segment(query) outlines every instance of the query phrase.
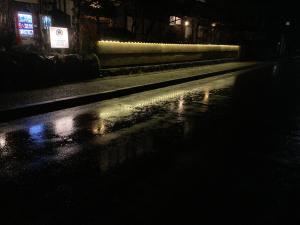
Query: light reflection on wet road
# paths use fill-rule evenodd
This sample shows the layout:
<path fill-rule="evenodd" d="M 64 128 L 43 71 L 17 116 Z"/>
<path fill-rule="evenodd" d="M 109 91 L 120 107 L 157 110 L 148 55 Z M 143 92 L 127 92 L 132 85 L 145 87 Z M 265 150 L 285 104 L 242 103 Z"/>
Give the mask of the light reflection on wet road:
<path fill-rule="evenodd" d="M 14 164 L 13 161 L 17 161 L 21 160 L 22 164 L 16 163 L 22 168 L 8 167 L 10 171 L 1 168 L 1 173 L 3 176 L 7 172 L 10 174 L 26 170 L 29 165 L 35 165 L 37 161 L 43 159 L 43 162 L 56 160 L 58 157 L 60 160 L 63 154 L 66 158 L 72 156 L 71 152 L 61 154 L 61 149 L 64 145 L 63 151 L 69 146 L 77 145 L 76 150 L 74 154 L 78 153 L 78 148 L 82 152 L 87 145 L 93 145 L 92 142 L 100 143 L 105 142 L 111 137 L 116 138 L 123 129 L 134 129 L 137 125 L 150 123 L 154 126 L 158 126 L 163 122 L 164 124 L 180 122 L 184 114 L 189 112 L 198 113 L 206 111 L 210 98 L 214 99 L 214 91 L 228 88 L 233 85 L 236 78 L 236 74 L 231 74 L 220 77 L 207 79 L 158 90 L 151 91 L 117 99 L 47 114 L 30 118 L 23 119 L 7 124 L 0 124 L 0 134 L 1 160 L 5 165 Z M 185 98 L 191 99 L 195 104 L 196 110 L 190 108 L 188 112 L 185 109 Z M 106 135 L 110 136 L 103 138 Z"/>
<path fill-rule="evenodd" d="M 291 225 L 298 224 L 299 214 L 298 200 L 300 200 L 299 151 L 299 131 L 300 105 L 297 104 L 299 79 L 290 77 L 276 65 L 272 68 L 228 74 L 115 99 L 0 124 L 0 183 L 7 212 L 3 215 L 10 215 L 7 224 L 108 224 L 132 225 L 139 224 L 217 224 L 223 223 L 252 225 L 257 224 L 280 224 Z M 299 68 L 293 69 L 292 73 L 300 72 Z M 293 206 L 292 211 L 286 206 Z"/>

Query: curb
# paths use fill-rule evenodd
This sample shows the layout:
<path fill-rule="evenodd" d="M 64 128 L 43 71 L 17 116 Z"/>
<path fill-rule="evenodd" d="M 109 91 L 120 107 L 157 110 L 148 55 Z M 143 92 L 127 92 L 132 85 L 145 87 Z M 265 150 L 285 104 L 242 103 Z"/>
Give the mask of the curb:
<path fill-rule="evenodd" d="M 102 77 L 113 76 L 126 75 L 142 73 L 146 72 L 150 72 L 163 71 L 173 69 L 186 68 L 190 67 L 203 66 L 213 65 L 223 63 L 234 62 L 238 60 L 234 58 L 226 58 L 224 59 L 216 59 L 201 61 L 179 62 L 175 63 L 157 64 L 148 65 L 136 66 L 130 66 L 114 68 L 104 68 L 99 70 L 100 73 Z"/>
<path fill-rule="evenodd" d="M 119 89 L 111 91 L 104 92 L 65 98 L 49 101 L 26 105 L 20 107 L 12 108 L 5 110 L 0 110 L 0 122 L 4 122 L 24 117 L 36 115 L 79 106 L 99 101 L 115 98 L 146 91 L 153 90 L 183 83 L 202 79 L 223 74 L 229 73 L 236 72 L 249 69 L 259 69 L 267 67 L 270 63 L 257 64 L 259 65 L 246 66 L 233 69 L 197 75 L 190 77 L 183 78 L 165 81 L 164 82 L 148 84 L 126 88 Z"/>

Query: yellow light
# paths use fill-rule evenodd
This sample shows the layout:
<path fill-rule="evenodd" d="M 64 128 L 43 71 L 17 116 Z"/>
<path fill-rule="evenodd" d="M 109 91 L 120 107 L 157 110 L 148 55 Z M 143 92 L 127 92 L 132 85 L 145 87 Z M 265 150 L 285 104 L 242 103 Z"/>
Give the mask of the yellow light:
<path fill-rule="evenodd" d="M 223 45 L 201 44 L 186 44 L 178 43 L 180 44 L 162 43 L 152 43 L 130 42 L 104 41 L 98 41 L 98 46 L 101 50 L 100 54 L 123 53 L 129 54 L 132 53 L 146 53 L 144 52 L 153 53 L 157 53 L 166 52 L 194 52 L 211 51 L 215 51 L 215 49 L 219 51 L 238 51 L 241 46 L 233 45 Z"/>
<path fill-rule="evenodd" d="M 96 124 L 92 130 L 93 132 L 93 134 L 98 135 L 104 135 L 106 133 L 106 129 L 107 130 L 105 121 L 101 120 L 99 124 Z"/>
<path fill-rule="evenodd" d="M 185 26 L 189 26 L 190 24 L 190 22 L 189 21 L 185 21 Z"/>
<path fill-rule="evenodd" d="M 240 50 L 240 46 L 236 45 L 214 45 L 200 44 L 164 43 L 147 43 L 127 42 L 105 41 L 99 41 L 97 47 L 97 54 L 101 60 L 102 56 L 109 55 L 109 57 L 103 58 L 102 63 L 103 66 L 112 67 L 116 67 L 124 65 L 129 65 L 143 63 L 147 61 L 148 64 L 150 62 L 147 57 L 135 58 L 134 55 L 137 54 L 187 54 L 191 53 L 191 57 L 194 61 L 196 57 L 198 57 L 201 61 L 202 53 L 221 52 L 231 52 L 233 56 L 238 58 Z M 151 59 L 154 63 L 160 60 L 168 62 L 172 60 L 172 56 L 163 56 L 161 60 L 157 55 Z M 122 58 L 122 60 L 114 60 L 114 54 L 118 58 Z M 195 55 L 199 53 L 198 56 Z"/>

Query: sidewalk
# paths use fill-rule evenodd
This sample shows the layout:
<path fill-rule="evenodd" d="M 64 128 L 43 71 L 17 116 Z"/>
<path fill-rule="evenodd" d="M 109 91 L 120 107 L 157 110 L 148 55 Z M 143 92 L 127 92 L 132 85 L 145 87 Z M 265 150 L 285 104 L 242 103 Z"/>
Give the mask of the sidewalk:
<path fill-rule="evenodd" d="M 261 63 L 253 62 L 231 62 L 220 64 L 179 69 L 156 72 L 143 73 L 132 75 L 101 78 L 95 80 L 71 84 L 67 84 L 39 90 L 25 91 L 14 93 L 8 93 L 0 95 L 0 116 L 2 121 L 4 120 L 17 118 L 23 116 L 56 110 L 79 105 L 86 104 L 96 101 L 112 98 L 143 91 L 158 88 L 190 81 L 220 74 L 227 73 L 262 65 Z"/>

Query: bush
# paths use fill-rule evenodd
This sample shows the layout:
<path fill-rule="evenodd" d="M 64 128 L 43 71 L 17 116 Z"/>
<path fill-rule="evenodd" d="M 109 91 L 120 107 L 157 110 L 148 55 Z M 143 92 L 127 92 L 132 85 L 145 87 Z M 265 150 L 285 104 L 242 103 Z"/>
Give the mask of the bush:
<path fill-rule="evenodd" d="M 83 60 L 81 56 L 76 54 L 71 54 L 67 55 L 64 55 L 60 58 L 59 65 L 57 68 L 58 69 L 57 74 L 59 74 L 61 77 L 63 81 L 70 81 L 79 80 L 81 77 L 82 72 L 82 68 Z"/>
<path fill-rule="evenodd" d="M 8 52 L 0 51 L 1 73 L 0 91 L 8 91 L 30 89 L 43 87 L 63 82 L 84 80 L 94 78 L 99 76 L 100 63 L 97 55 L 91 54 L 83 56 L 76 54 L 67 54 L 69 55 L 57 54 L 52 56 L 48 56 L 35 52 L 22 49 L 21 52 L 18 48 L 18 50 Z"/>

